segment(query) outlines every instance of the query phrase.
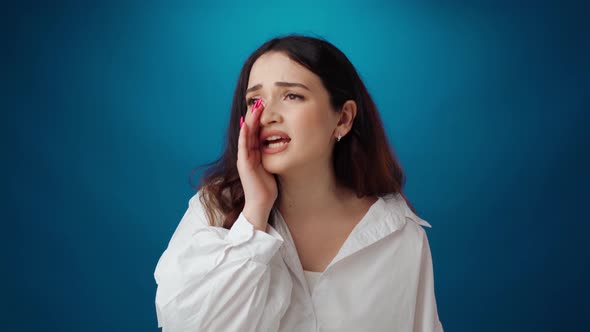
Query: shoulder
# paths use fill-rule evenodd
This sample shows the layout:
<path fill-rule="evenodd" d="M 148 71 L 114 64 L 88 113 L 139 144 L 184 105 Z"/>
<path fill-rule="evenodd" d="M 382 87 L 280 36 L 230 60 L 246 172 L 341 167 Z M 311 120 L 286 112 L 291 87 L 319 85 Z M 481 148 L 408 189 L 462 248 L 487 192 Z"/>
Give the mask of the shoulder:
<path fill-rule="evenodd" d="M 418 225 L 427 227 L 432 228 L 432 226 L 425 220 L 420 217 L 415 213 L 411 210 L 404 197 L 399 193 L 392 193 L 385 195 L 381 196 L 381 197 L 389 208 L 390 207 L 393 211 L 392 212 L 401 214 L 405 219 L 414 223 Z"/>
<path fill-rule="evenodd" d="M 189 213 L 195 217 L 202 224 L 206 226 L 222 227 L 223 223 L 223 216 L 220 212 L 215 209 L 208 208 L 213 205 L 204 203 L 211 201 L 212 197 L 210 197 L 208 192 L 201 189 L 191 196 L 188 202 L 188 207 L 187 214 Z"/>
<path fill-rule="evenodd" d="M 203 193 L 202 191 L 198 191 L 190 197 L 188 201 L 188 205 L 186 213 L 192 215 L 198 219 L 202 224 L 207 224 L 207 220 L 205 211 L 205 207 L 203 203 L 203 196 L 202 198 Z"/>
<path fill-rule="evenodd" d="M 171 241 L 186 241 L 196 232 L 205 228 L 209 229 L 210 231 L 214 231 L 219 227 L 211 227 L 205 205 L 203 203 L 201 195 L 201 191 L 196 191 L 188 200 L 188 206 L 185 207 L 185 211 L 172 236 Z"/>
<path fill-rule="evenodd" d="M 411 210 L 404 197 L 399 193 L 393 193 L 382 196 L 381 197 L 384 201 L 393 219 L 398 220 L 404 238 L 414 247 L 421 251 L 427 239 L 427 235 L 424 227 L 433 228 L 426 220 L 424 220 Z"/>

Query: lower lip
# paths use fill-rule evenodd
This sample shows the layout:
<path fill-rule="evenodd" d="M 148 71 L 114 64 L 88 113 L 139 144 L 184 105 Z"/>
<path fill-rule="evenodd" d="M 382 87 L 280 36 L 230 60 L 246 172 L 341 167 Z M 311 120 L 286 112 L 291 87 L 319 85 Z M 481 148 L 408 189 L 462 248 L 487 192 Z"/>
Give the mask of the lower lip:
<path fill-rule="evenodd" d="M 266 154 L 272 154 L 279 153 L 283 151 L 287 148 L 290 143 L 290 141 L 287 143 L 277 147 L 271 148 L 267 146 L 263 145 L 262 151 Z"/>

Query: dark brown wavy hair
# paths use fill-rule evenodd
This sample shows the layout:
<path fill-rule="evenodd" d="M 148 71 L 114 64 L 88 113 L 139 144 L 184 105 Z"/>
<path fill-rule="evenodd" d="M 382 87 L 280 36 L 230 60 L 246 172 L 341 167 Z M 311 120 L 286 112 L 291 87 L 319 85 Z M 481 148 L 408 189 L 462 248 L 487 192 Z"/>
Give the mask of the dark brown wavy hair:
<path fill-rule="evenodd" d="M 192 185 L 199 193 L 199 199 L 205 208 L 210 225 L 230 228 L 244 208 L 245 198 L 237 167 L 239 119 L 246 114 L 247 106 L 245 96 L 251 68 L 256 60 L 262 55 L 268 52 L 281 52 L 318 76 L 329 94 L 331 105 L 336 112 L 341 112 L 341 108 L 347 100 L 355 100 L 357 107 L 357 113 L 350 132 L 346 135 L 334 146 L 333 163 L 336 178 L 339 184 L 349 188 L 355 192 L 358 198 L 366 196 L 400 193 L 406 200 L 411 210 L 416 212 L 401 190 L 405 181 L 404 173 L 388 141 L 376 106 L 353 65 L 339 49 L 324 39 L 294 34 L 270 39 L 252 53 L 246 60 L 241 70 L 234 93 L 229 124 L 226 135 L 225 149 L 220 158 L 213 162 L 194 168 L 191 177 L 198 168 L 206 167 L 197 186 Z M 272 212 L 269 217 L 269 223 L 272 223 Z M 278 198 L 273 208 L 277 208 Z"/>

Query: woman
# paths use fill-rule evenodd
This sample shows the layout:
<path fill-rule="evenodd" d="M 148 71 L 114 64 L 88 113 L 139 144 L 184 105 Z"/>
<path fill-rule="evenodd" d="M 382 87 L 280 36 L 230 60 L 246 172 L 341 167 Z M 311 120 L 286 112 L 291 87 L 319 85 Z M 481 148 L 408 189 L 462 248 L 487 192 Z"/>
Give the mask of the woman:
<path fill-rule="evenodd" d="M 241 71 L 234 95 L 224 155 L 203 176 L 197 193 L 189 200 L 188 208 L 157 265 L 154 275 L 157 283 L 156 308 L 159 327 L 168 331 L 444 331 L 437 314 L 431 255 L 427 237 L 422 226 L 431 226 L 416 215 L 402 192 L 403 173 L 390 148 L 376 107 L 354 67 L 342 52 L 325 40 L 298 35 L 291 35 L 267 41 L 247 59 Z"/>

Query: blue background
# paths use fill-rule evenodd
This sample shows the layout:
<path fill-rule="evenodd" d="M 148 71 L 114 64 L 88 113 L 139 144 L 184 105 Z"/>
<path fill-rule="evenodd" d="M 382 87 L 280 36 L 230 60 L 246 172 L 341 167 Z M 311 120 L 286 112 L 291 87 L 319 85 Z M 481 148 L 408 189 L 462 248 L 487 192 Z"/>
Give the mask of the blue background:
<path fill-rule="evenodd" d="M 94 4 L 73 1 L 44 4 L 20 2 L 19 7 L 5 7 L 2 25 L 5 36 L 1 86 L 4 181 L 7 191 L 2 248 L 2 331 L 157 331 L 154 301 L 156 286 L 152 272 L 194 193 L 188 182 L 192 168 L 215 159 L 221 152 L 232 94 L 242 62 L 259 45 L 275 35 L 296 32 L 325 37 L 344 51 L 356 66 L 378 106 L 390 139 L 408 176 L 406 191 L 421 216 L 434 226 L 427 230 L 433 255 L 439 315 L 446 331 L 572 331 L 587 328 L 590 254 L 585 244 L 589 229 L 588 216 L 582 212 L 588 202 L 590 54 L 586 7 L 575 3 L 521 2 L 424 1 L 388 4 L 384 1 L 335 2 L 303 1 L 282 4 L 224 1 L 208 5 L 196 2 L 119 1 Z"/>

